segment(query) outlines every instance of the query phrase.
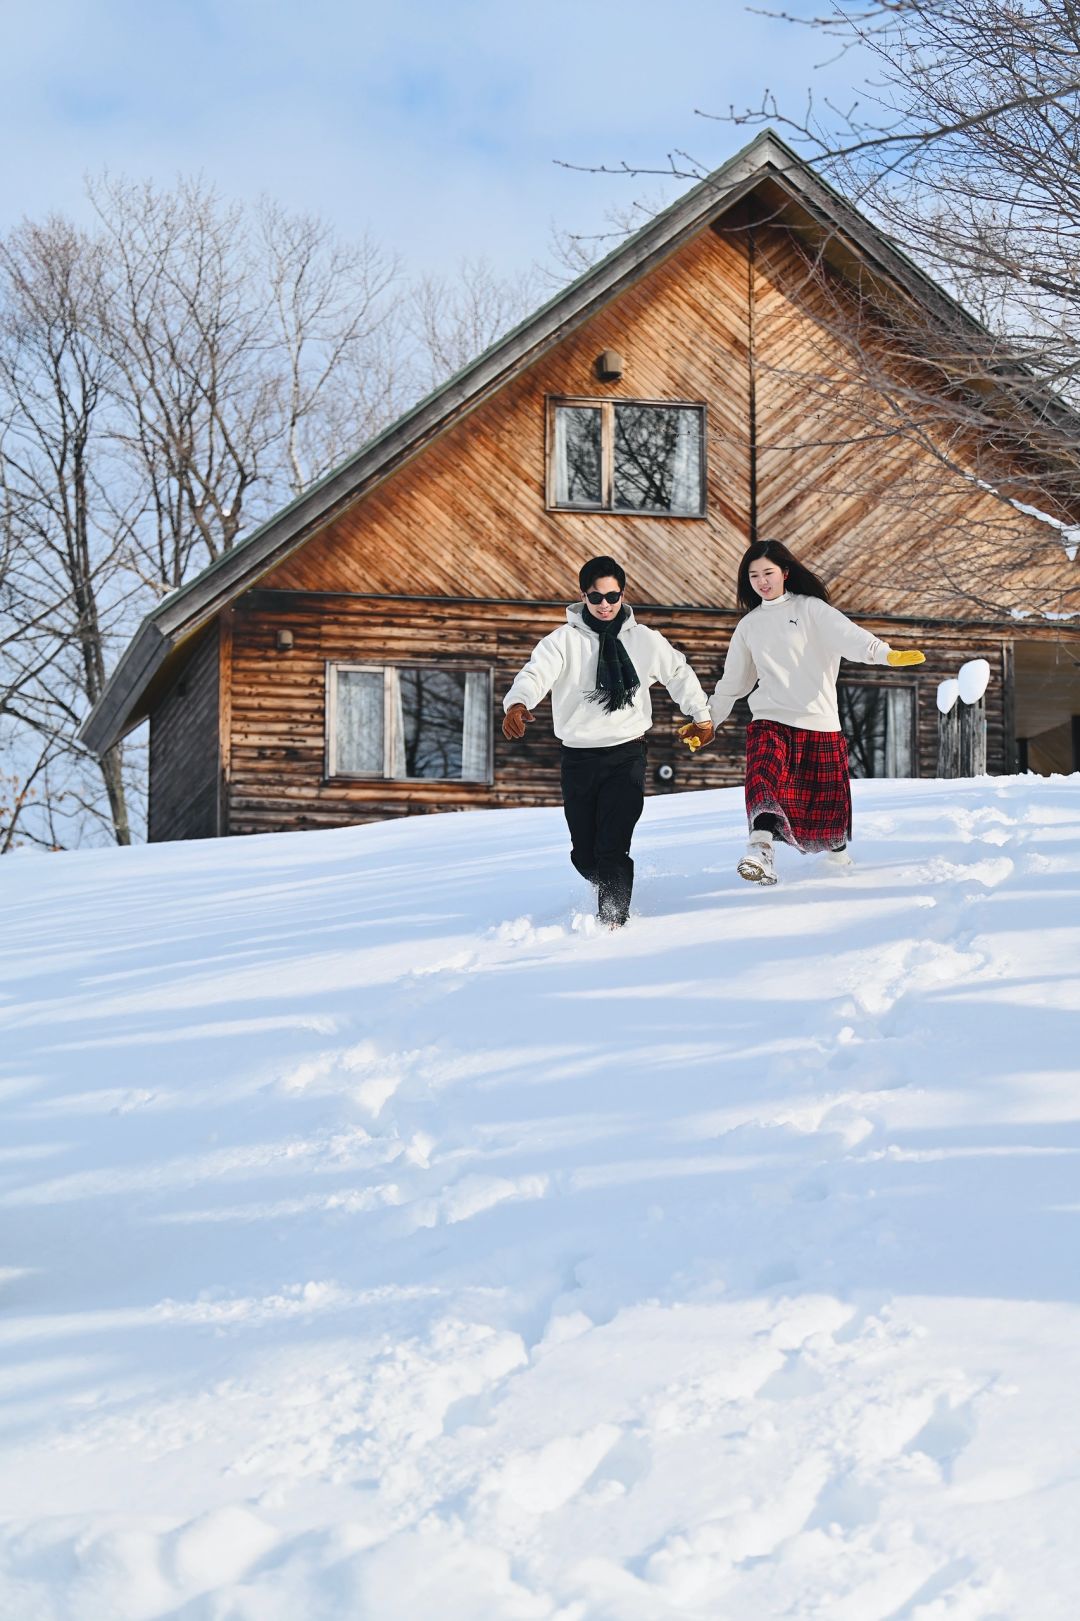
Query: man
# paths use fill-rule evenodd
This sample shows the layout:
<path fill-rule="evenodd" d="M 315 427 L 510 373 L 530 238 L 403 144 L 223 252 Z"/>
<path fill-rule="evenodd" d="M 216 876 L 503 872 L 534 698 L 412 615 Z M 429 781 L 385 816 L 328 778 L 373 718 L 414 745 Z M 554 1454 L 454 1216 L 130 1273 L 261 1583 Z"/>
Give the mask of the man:
<path fill-rule="evenodd" d="M 550 692 L 554 732 L 561 742 L 561 780 L 564 808 L 572 843 L 571 862 L 597 889 L 599 919 L 612 928 L 623 926 L 629 914 L 634 868 L 629 852 L 634 828 L 643 810 L 646 750 L 644 735 L 653 724 L 649 685 L 660 680 L 685 715 L 692 718 L 695 743 L 708 743 L 713 732 L 706 696 L 684 656 L 657 632 L 638 623 L 624 600 L 625 571 L 611 556 L 592 558 L 579 572 L 581 601 L 567 606 L 565 623 L 541 640 L 505 695 L 503 733 L 510 740 L 522 738 L 535 706 Z"/>

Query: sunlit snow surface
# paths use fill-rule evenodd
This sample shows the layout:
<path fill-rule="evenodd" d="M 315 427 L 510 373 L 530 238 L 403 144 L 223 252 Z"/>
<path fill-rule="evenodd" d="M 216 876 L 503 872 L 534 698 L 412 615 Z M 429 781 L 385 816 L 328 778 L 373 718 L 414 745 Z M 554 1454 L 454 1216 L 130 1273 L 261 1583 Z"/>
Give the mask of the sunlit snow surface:
<path fill-rule="evenodd" d="M 0 861 L 0 1617 L 14 1621 L 656 1621 L 1059 1621 L 1075 1621 L 1080 1586 L 1080 779 L 856 784 L 855 872 L 781 851 L 775 891 L 740 881 L 741 795 L 732 791 L 650 800 L 638 838 L 637 910 L 623 934 L 595 932 L 556 811 L 478 813 L 303 835 Z"/>

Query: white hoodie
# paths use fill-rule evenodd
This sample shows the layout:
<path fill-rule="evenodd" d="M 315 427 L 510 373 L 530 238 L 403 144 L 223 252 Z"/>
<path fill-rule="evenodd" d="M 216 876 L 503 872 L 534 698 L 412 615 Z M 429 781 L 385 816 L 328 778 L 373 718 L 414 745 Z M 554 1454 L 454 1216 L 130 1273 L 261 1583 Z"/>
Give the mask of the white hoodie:
<path fill-rule="evenodd" d="M 629 606 L 619 637 L 638 674 L 640 685 L 631 704 L 611 713 L 590 696 L 596 686 L 600 636 L 584 625 L 582 603 L 568 605 L 565 623 L 540 641 L 503 700 L 504 712 L 519 702 L 531 710 L 551 691 L 554 734 L 569 748 L 611 747 L 641 737 L 652 725 L 652 706 L 648 688 L 653 681 L 661 682 L 684 714 L 701 723 L 709 720 L 708 699 L 687 660 L 662 634 L 636 622 Z"/>
<path fill-rule="evenodd" d="M 854 662 L 886 665 L 890 646 L 820 599 L 785 593 L 781 598 L 763 601 L 739 622 L 733 634 L 722 676 L 709 703 L 711 718 L 718 728 L 728 716 L 736 700 L 748 695 L 753 718 L 771 720 L 808 731 L 835 732 L 841 730 L 837 706 L 836 683 L 841 657 Z"/>

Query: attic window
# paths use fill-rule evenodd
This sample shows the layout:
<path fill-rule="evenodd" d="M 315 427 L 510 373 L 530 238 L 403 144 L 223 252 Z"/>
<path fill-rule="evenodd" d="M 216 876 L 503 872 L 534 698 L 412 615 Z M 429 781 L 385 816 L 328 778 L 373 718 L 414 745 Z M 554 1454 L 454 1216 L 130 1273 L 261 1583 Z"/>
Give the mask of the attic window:
<path fill-rule="evenodd" d="M 700 404 L 647 401 L 552 399 L 548 401 L 547 505 L 549 509 L 692 517 L 705 515 L 705 407 Z"/>
<path fill-rule="evenodd" d="M 327 668 L 327 775 L 331 777 L 365 777 L 397 780 L 490 781 L 492 690 L 490 668 L 453 668 L 442 665 L 390 666 L 331 664 Z"/>

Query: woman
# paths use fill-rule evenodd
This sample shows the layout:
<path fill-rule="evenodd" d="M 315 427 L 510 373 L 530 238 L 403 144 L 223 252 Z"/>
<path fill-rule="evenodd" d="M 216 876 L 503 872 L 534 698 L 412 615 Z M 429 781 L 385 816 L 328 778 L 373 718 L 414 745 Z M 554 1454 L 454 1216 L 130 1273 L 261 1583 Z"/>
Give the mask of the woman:
<path fill-rule="evenodd" d="M 921 664 L 925 656 L 916 650 L 895 650 L 830 606 L 826 586 L 778 540 L 755 541 L 741 558 L 736 595 L 744 615 L 733 634 L 723 673 L 709 705 L 716 729 L 726 720 L 736 700 L 749 695 L 753 719 L 748 726 L 745 792 L 750 838 L 737 870 L 748 882 L 775 884 L 773 841 L 780 840 L 806 852 L 844 852 L 851 832 L 851 803 L 846 739 L 840 730 L 836 686 L 840 660 L 894 666 Z M 707 743 L 703 728 L 688 724 L 678 730 L 692 750 Z"/>

